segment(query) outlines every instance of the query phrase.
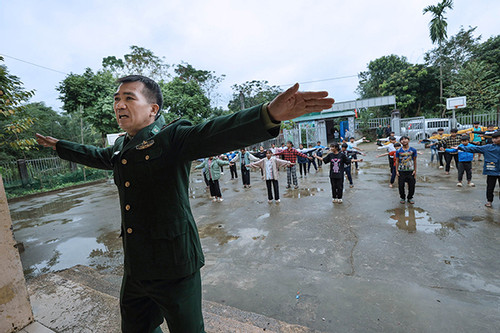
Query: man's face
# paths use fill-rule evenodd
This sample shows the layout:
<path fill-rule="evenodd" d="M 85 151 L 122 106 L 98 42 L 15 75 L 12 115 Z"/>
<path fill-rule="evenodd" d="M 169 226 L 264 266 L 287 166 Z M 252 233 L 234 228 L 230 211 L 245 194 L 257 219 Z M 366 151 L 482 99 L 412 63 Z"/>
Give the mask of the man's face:
<path fill-rule="evenodd" d="M 396 143 L 396 139 L 394 139 L 392 140 L 389 141 L 393 144 Z"/>
<path fill-rule="evenodd" d="M 132 82 L 122 83 L 114 95 L 114 111 L 119 126 L 130 135 L 133 136 L 137 134 L 140 130 L 154 122 L 155 116 L 158 111 L 159 106 L 156 104 L 149 103 L 143 93 L 144 86 L 143 82 Z"/>
<path fill-rule="evenodd" d="M 300 147 L 298 148 L 303 149 L 304 148 L 302 144 L 298 146 Z"/>
<path fill-rule="evenodd" d="M 474 124 L 473 127 L 477 129 L 479 126 L 479 124 Z"/>
<path fill-rule="evenodd" d="M 468 140 L 462 140 L 461 143 L 465 146 L 467 146 L 469 142 Z"/>
<path fill-rule="evenodd" d="M 492 126 L 488 126 L 487 129 L 489 131 L 493 131 L 494 129 L 494 127 Z"/>
<path fill-rule="evenodd" d="M 441 137 L 443 135 L 444 131 L 438 131 L 438 133 Z"/>
<path fill-rule="evenodd" d="M 287 143 L 286 145 L 288 149 L 291 149 L 292 148 L 292 144 L 291 143 Z"/>
<path fill-rule="evenodd" d="M 401 141 L 400 141 L 403 146 L 404 146 L 408 145 L 409 141 L 410 140 L 406 138 L 402 138 Z"/>
<path fill-rule="evenodd" d="M 457 132 L 451 132 L 450 135 L 451 133 L 451 137 L 456 137 L 457 136 Z"/>
<path fill-rule="evenodd" d="M 272 152 L 266 152 L 266 155 L 267 159 L 270 159 L 272 156 L 273 155 Z"/>
<path fill-rule="evenodd" d="M 494 137 L 496 138 L 492 138 L 492 142 L 495 144 L 500 145 L 500 137 Z"/>
<path fill-rule="evenodd" d="M 264 151 L 264 147 L 260 146 L 262 147 L 259 148 L 262 153 Z"/>

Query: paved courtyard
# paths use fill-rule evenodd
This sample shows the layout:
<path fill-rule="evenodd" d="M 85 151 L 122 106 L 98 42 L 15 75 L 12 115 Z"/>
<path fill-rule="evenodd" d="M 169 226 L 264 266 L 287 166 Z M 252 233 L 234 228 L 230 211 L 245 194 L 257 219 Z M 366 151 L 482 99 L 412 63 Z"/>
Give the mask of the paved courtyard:
<path fill-rule="evenodd" d="M 429 162 L 430 154 L 422 145 L 414 145 L 425 154 L 419 155 L 415 205 L 400 204 L 397 187 L 390 188 L 387 158 L 375 158 L 376 146 L 371 143 L 360 145 L 368 151 L 359 171 L 354 173 L 354 188 L 345 187 L 344 204 L 332 204 L 327 167 L 299 179 L 299 189 L 286 189 L 286 171 L 280 174 L 281 204 L 268 204 L 265 185 L 258 171 L 251 174 L 252 188 L 244 189 L 240 180 L 231 180 L 228 168 L 220 181 L 224 199 L 223 203 L 212 203 L 198 170 L 193 172 L 190 190 L 193 212 L 197 222 L 206 258 L 206 266 L 202 269 L 204 299 L 326 332 L 496 332 L 500 326 L 500 263 L 497 258 L 500 248 L 500 205 L 497 188 L 493 210 L 485 207 L 485 177 L 481 175 L 482 164 L 474 163 L 473 178 L 476 187 L 456 188 L 456 168 L 448 175 Z M 119 234 L 119 213 L 117 192 L 113 184 L 103 183 L 10 203 L 16 239 L 24 243 L 23 264 L 27 278 L 80 264 L 91 266 L 108 275 L 116 275 L 116 287 L 119 287 L 122 256 Z"/>

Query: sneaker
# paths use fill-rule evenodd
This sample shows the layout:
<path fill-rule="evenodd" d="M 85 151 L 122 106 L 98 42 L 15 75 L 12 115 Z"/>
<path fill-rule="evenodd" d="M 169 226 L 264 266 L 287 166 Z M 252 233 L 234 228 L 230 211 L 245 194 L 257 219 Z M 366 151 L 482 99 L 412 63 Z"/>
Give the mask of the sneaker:
<path fill-rule="evenodd" d="M 439 167 L 439 169 L 443 169 L 444 168 L 441 164 Z"/>
<path fill-rule="evenodd" d="M 213 198 L 212 200 L 213 202 L 217 202 L 217 198 Z"/>
<path fill-rule="evenodd" d="M 218 198 L 218 202 L 221 202 L 225 200 L 222 198 Z"/>
<path fill-rule="evenodd" d="M 251 185 L 247 185 L 247 188 L 251 188 Z"/>
<path fill-rule="evenodd" d="M 353 188 L 355 186 L 352 184 L 350 184 L 350 188 Z"/>
<path fill-rule="evenodd" d="M 408 199 L 408 203 L 413 204 L 416 202 L 412 199 Z"/>
<path fill-rule="evenodd" d="M 280 199 L 275 200 L 276 203 L 279 204 L 280 203 Z"/>
<path fill-rule="evenodd" d="M 222 175 L 224 175 L 224 172 L 219 173 Z"/>
<path fill-rule="evenodd" d="M 288 185 L 287 184 L 286 189 L 290 189 L 291 187 L 292 186 Z"/>
<path fill-rule="evenodd" d="M 401 204 L 405 204 L 405 199 L 401 199 L 400 202 Z"/>
<path fill-rule="evenodd" d="M 449 175 L 449 172 L 447 171 L 444 173 L 447 175 Z"/>
<path fill-rule="evenodd" d="M 297 189 L 300 187 L 297 185 L 295 185 L 294 188 Z"/>
<path fill-rule="evenodd" d="M 471 182 L 470 183 L 469 181 L 468 186 L 473 187 L 475 187 L 475 184 Z"/>
<path fill-rule="evenodd" d="M 491 208 L 492 206 L 492 202 L 488 202 L 484 205 L 487 207 Z"/>
<path fill-rule="evenodd" d="M 344 201 L 341 199 L 339 199 L 338 198 L 337 203 L 341 203 Z"/>
<path fill-rule="evenodd" d="M 333 198 L 332 201 L 333 203 L 337 203 L 337 199 L 335 198 Z"/>
<path fill-rule="evenodd" d="M 270 205 L 273 201 L 274 200 L 268 200 L 268 202 Z"/>
<path fill-rule="evenodd" d="M 389 184 L 389 188 L 393 188 L 393 184 Z"/>
<path fill-rule="evenodd" d="M 457 185 L 457 187 L 462 187 L 463 186 L 461 182 L 458 182 Z"/>

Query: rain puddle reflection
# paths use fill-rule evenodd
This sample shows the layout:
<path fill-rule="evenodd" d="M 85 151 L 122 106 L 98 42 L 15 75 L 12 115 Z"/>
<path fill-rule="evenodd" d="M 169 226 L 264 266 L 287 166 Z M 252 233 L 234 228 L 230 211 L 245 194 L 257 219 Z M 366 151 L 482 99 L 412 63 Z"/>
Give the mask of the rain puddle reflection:
<path fill-rule="evenodd" d="M 301 188 L 297 189 L 293 189 L 287 190 L 287 191 L 283 196 L 283 197 L 288 198 L 299 198 L 303 197 L 314 196 L 320 192 L 324 191 L 324 189 L 320 188 Z"/>
<path fill-rule="evenodd" d="M 25 275 L 36 275 L 64 269 L 72 267 L 77 264 L 88 265 L 93 257 L 98 253 L 102 253 L 107 251 L 107 247 L 103 244 L 99 244 L 95 238 L 75 237 L 61 243 L 54 249 L 52 258 L 31 266 L 25 270 Z"/>
<path fill-rule="evenodd" d="M 417 231 L 428 233 L 442 234 L 442 229 L 455 229 L 455 224 L 451 223 L 434 223 L 428 212 L 420 208 L 408 205 L 385 211 L 392 214 L 387 221 L 392 225 L 393 223 L 399 230 L 405 230 L 409 233 L 413 233 Z"/>

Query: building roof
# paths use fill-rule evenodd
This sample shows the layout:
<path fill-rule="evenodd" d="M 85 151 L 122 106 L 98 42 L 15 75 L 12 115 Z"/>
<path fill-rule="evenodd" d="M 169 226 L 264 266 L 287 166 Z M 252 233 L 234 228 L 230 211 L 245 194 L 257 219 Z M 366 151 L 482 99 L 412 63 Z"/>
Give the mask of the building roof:
<path fill-rule="evenodd" d="M 293 119 L 294 122 L 302 122 L 316 120 L 333 118 L 346 117 L 354 116 L 354 111 L 350 110 L 352 111 L 331 111 L 327 112 L 327 111 L 312 113 L 307 114 Z"/>

